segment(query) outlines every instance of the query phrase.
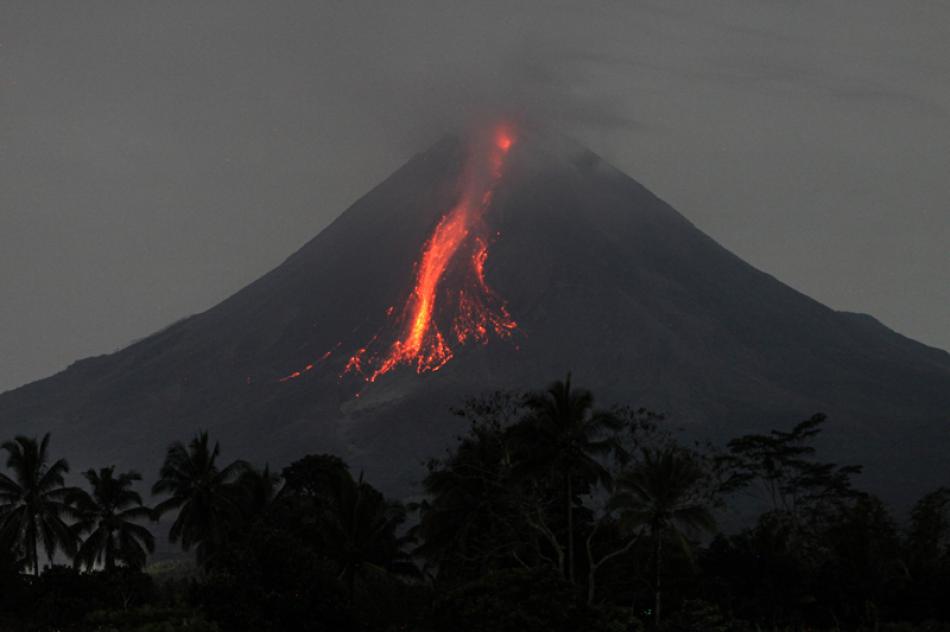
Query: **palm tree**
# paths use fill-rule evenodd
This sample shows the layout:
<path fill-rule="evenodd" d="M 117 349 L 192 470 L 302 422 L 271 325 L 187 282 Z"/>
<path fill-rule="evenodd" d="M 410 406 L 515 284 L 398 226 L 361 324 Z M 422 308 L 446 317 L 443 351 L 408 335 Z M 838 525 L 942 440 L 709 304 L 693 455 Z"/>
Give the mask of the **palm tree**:
<path fill-rule="evenodd" d="M 400 549 L 401 543 L 395 532 L 405 518 L 405 511 L 401 504 L 389 501 L 379 492 L 360 477 L 355 481 L 348 470 L 342 469 L 333 473 L 327 490 L 329 498 L 324 510 L 322 533 L 329 556 L 340 564 L 340 578 L 345 582 L 351 600 L 354 596 L 356 576 L 367 567 L 379 570 L 408 570 L 408 565 L 400 564 L 406 558 Z"/>
<path fill-rule="evenodd" d="M 612 505 L 621 511 L 622 520 L 632 526 L 643 526 L 647 528 L 654 545 L 655 577 L 655 625 L 659 626 L 661 614 L 661 581 L 663 542 L 665 538 L 673 538 L 685 551 L 689 551 L 685 532 L 714 529 L 714 518 L 698 492 L 705 475 L 704 470 L 690 454 L 679 448 L 668 447 L 660 450 L 643 450 L 643 460 L 617 478 L 615 495 L 612 500 Z"/>
<path fill-rule="evenodd" d="M 39 442 L 34 438 L 19 436 L 2 444 L 1 448 L 7 452 L 6 466 L 12 471 L 12 478 L 0 472 L 0 540 L 10 543 L 24 555 L 23 563 L 35 573 L 39 573 L 38 548 L 41 542 L 50 563 L 59 548 L 71 555 L 75 550 L 76 536 L 63 519 L 73 514 L 68 499 L 77 490 L 64 486 L 64 476 L 69 470 L 68 464 L 63 458 L 49 464 L 48 449 L 50 436 L 47 432 Z"/>
<path fill-rule="evenodd" d="M 160 470 L 160 477 L 151 490 L 153 494 L 171 494 L 156 506 L 153 511 L 156 519 L 177 508 L 178 512 L 169 532 L 169 540 L 174 543 L 179 542 L 186 552 L 195 544 L 199 564 L 208 564 L 222 543 L 227 523 L 238 511 L 231 485 L 236 476 L 248 466 L 242 461 L 236 461 L 220 469 L 217 464 L 221 449 L 216 441 L 212 447 L 207 433 L 201 432 L 186 446 L 180 442 L 175 442 L 168 448 L 164 462 Z"/>
<path fill-rule="evenodd" d="M 572 388 L 570 372 L 565 380 L 552 383 L 546 391 L 529 395 L 525 402 L 529 415 L 512 429 L 514 442 L 518 449 L 518 469 L 529 477 L 555 477 L 561 488 L 567 527 L 567 578 L 574 583 L 574 513 L 579 484 L 586 486 L 597 481 L 609 486 L 610 473 L 598 457 L 621 450 L 619 443 L 610 433 L 619 431 L 624 424 L 611 413 L 595 410 L 593 396 L 589 390 Z"/>
<path fill-rule="evenodd" d="M 115 475 L 113 466 L 97 470 L 90 469 L 82 474 L 91 487 L 91 494 L 84 491 L 77 492 L 72 498 L 79 515 L 79 521 L 75 528 L 79 533 L 88 532 L 74 559 L 74 564 L 90 569 L 100 562 L 107 571 L 113 571 L 118 561 L 128 567 L 141 568 L 144 564 L 148 554 L 154 551 L 154 538 L 149 529 L 135 522 L 152 517 L 152 511 L 144 506 L 140 494 L 132 489 L 133 483 L 142 479 L 139 473 L 131 471 Z"/>

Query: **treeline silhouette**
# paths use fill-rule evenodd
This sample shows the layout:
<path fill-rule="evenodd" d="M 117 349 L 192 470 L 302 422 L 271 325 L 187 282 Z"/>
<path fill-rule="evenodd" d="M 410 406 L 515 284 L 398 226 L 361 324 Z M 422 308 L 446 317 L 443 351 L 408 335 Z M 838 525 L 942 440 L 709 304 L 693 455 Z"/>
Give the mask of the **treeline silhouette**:
<path fill-rule="evenodd" d="M 467 419 L 471 428 L 444 457 L 428 462 L 420 501 L 406 506 L 388 499 L 335 455 L 309 455 L 277 471 L 223 458 L 218 443 L 205 433 L 170 446 L 151 492 L 156 504 L 148 506 L 137 488 L 142 475 L 109 467 L 82 472 L 83 485 L 67 485 L 68 463 L 51 452 L 50 437 L 18 437 L 1 445 L 6 467 L 0 475 L 0 630 L 151 631 L 532 631 L 950 630 L 950 489 L 942 487 L 918 500 L 901 528 L 881 500 L 853 486 L 860 468 L 818 461 L 813 444 L 826 419 L 819 414 L 785 431 L 740 436 L 721 448 L 677 442 L 656 413 L 628 408 L 598 409 L 590 392 L 573 386 L 570 377 L 526 396 L 499 392 L 467 401 L 454 413 Z M 148 563 L 159 532 L 190 555 Z M 716 518 L 737 507 L 750 514 L 746 526 L 727 534 L 717 529 Z"/>

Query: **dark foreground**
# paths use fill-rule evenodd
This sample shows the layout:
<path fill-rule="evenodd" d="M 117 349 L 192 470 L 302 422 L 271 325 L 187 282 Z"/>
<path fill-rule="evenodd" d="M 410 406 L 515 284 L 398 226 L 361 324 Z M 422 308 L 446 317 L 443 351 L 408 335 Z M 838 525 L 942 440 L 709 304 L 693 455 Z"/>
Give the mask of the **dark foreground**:
<path fill-rule="evenodd" d="M 913 502 L 909 517 L 898 520 L 887 505 L 855 486 L 861 467 L 821 462 L 810 446 L 827 421 L 819 414 L 787 430 L 735 438 L 725 446 L 683 446 L 665 430 L 663 418 L 641 409 L 597 410 L 590 393 L 572 386 L 569 379 L 527 396 L 500 393 L 467 402 L 457 413 L 471 421 L 471 430 L 448 455 L 429 463 L 422 500 L 409 504 L 392 502 L 334 455 L 310 455 L 276 471 L 226 459 L 206 433 L 170 447 L 152 490 L 155 505 L 145 506 L 138 473 L 105 468 L 83 472 L 84 485 L 72 488 L 67 467 L 47 437 L 19 437 L 4 444 L 0 491 L 0 630 L 129 631 L 531 631 L 738 630 L 950 630 L 950 489 L 935 479 L 934 491 Z M 154 553 L 159 532 L 187 553 L 165 561 Z M 749 516 L 740 527 L 725 527 L 736 515 Z"/>

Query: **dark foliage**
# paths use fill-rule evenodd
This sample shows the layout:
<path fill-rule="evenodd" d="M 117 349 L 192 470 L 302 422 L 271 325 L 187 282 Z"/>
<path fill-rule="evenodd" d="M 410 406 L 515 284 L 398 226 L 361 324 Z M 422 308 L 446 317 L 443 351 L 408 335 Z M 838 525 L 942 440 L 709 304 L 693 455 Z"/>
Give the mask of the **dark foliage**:
<path fill-rule="evenodd" d="M 481 578 L 452 590 L 437 598 L 433 606 L 433 622 L 435 629 L 463 632 L 481 632 L 485 630 L 500 632 L 557 632 L 624 630 L 630 628 L 617 626 L 608 615 L 588 607 L 571 584 L 553 569 L 535 568 L 492 572 Z M 628 616 L 628 621 L 619 623 L 634 624 L 633 618 Z"/>
<path fill-rule="evenodd" d="M 123 610 L 153 601 L 155 596 L 153 582 L 149 576 L 131 569 L 121 569 L 109 573 L 103 572 L 82 573 L 72 567 L 54 566 L 44 571 L 39 577 L 22 577 L 13 585 L 10 594 L 5 590 L 0 597 L 1 611 L 8 627 L 0 629 L 29 630 L 88 630 L 85 619 L 96 612 L 106 610 Z"/>
<path fill-rule="evenodd" d="M 683 447 L 664 429 L 662 416 L 633 408 L 597 409 L 590 393 L 573 385 L 569 377 L 528 396 L 499 392 L 468 401 L 456 413 L 471 421 L 470 431 L 443 458 L 431 461 L 423 483 L 424 499 L 408 508 L 387 498 L 334 455 L 308 455 L 279 471 L 222 461 L 219 447 L 206 433 L 170 447 L 153 491 L 164 496 L 152 513 L 134 488 L 140 476 L 108 467 L 84 472 L 89 491 L 65 486 L 66 462 L 48 457 L 49 435 L 38 440 L 21 437 L 5 444 L 7 471 L 0 480 L 0 630 L 103 632 L 323 631 L 513 632 L 586 630 L 591 632 L 795 630 L 939 631 L 950 629 L 950 491 L 944 486 L 918 500 L 904 529 L 880 500 L 855 488 L 851 479 L 861 468 L 820 462 L 813 444 L 827 419 L 818 414 L 788 430 L 737 437 L 721 452 L 707 446 Z M 169 538 L 198 559 L 190 571 L 143 570 L 154 544 L 147 518 L 173 513 Z M 735 533 L 714 533 L 716 511 L 750 494 L 762 501 L 762 515 Z M 70 557 L 73 564 L 39 571 L 40 553 Z"/>
<path fill-rule="evenodd" d="M 229 558 L 196 585 L 193 596 L 212 620 L 217 621 L 223 629 L 237 631 L 332 630 L 357 630 L 353 609 L 337 576 L 336 566 L 322 559 L 300 541 L 287 533 L 264 526 L 258 526 L 251 533 L 246 545 L 229 552 Z"/>
<path fill-rule="evenodd" d="M 200 433 L 186 446 L 180 442 L 175 442 L 169 447 L 157 481 L 152 488 L 153 494 L 167 494 L 168 498 L 156 505 L 154 512 L 157 518 L 174 510 L 177 514 L 169 532 L 170 541 L 181 545 L 186 551 L 195 545 L 198 561 L 203 564 L 212 564 L 216 555 L 221 551 L 229 524 L 238 517 L 239 512 L 230 485 L 246 466 L 243 462 L 235 462 L 223 467 L 218 464 L 220 448 L 216 442 L 212 445 L 207 433 Z"/>
<path fill-rule="evenodd" d="M 141 568 L 145 564 L 148 554 L 154 551 L 154 538 L 151 531 L 140 523 L 152 517 L 152 510 L 144 506 L 141 496 L 131 488 L 134 482 L 141 480 L 141 475 L 136 472 L 127 472 L 115 476 L 114 466 L 97 470 L 89 470 L 83 473 L 91 488 L 90 493 L 76 491 L 70 499 L 75 506 L 78 519 L 72 530 L 85 536 L 74 557 L 74 563 L 90 569 L 101 563 L 108 572 L 112 570 L 119 564 L 134 568 Z"/>
<path fill-rule="evenodd" d="M 74 512 L 68 500 L 78 490 L 64 485 L 64 478 L 69 469 L 67 461 L 59 458 L 50 464 L 48 450 L 50 437 L 48 433 L 39 440 L 21 435 L 0 445 L 6 453 L 6 464 L 11 476 L 0 473 L 0 540 L 24 567 L 31 569 L 34 575 L 39 575 L 41 547 L 50 563 L 58 549 L 70 555 L 75 552 L 76 535 L 66 522 Z"/>

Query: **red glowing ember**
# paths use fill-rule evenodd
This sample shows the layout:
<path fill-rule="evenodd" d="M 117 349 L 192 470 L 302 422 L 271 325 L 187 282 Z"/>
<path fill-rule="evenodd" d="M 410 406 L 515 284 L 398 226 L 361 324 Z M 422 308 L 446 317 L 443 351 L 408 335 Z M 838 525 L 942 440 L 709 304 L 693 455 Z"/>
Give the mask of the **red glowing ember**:
<path fill-rule="evenodd" d="M 348 359 L 342 374 L 357 374 L 370 383 L 401 365 L 412 366 L 417 373 L 437 371 L 454 357 L 453 346 L 473 341 L 486 343 L 491 334 L 507 339 L 516 327 L 504 304 L 486 282 L 484 268 L 488 253 L 490 231 L 484 221 L 484 215 L 491 205 L 495 190 L 501 179 L 505 158 L 513 143 L 512 133 L 504 128 L 497 128 L 490 143 L 482 143 L 471 155 L 464 171 L 462 192 L 454 207 L 444 214 L 425 243 L 416 266 L 412 290 L 401 310 L 388 309 L 386 313 L 398 333 L 390 343 L 384 343 L 378 335 Z M 294 379 L 314 367 L 309 365 L 302 371 L 296 371 L 282 380 Z M 446 287 L 446 274 L 459 283 L 457 287 Z M 446 329 L 445 333 L 439 326 L 439 321 Z"/>

